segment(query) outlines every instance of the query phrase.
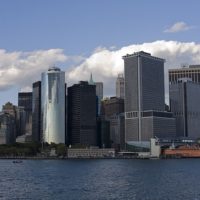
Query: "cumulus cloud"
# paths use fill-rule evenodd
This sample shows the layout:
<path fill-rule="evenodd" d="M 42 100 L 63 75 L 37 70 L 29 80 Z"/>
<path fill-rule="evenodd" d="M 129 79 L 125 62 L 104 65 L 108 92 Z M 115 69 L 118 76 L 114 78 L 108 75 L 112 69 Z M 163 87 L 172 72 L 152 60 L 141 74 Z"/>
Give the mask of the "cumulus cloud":
<path fill-rule="evenodd" d="M 23 90 L 27 91 L 30 87 L 32 83 L 33 82 L 41 78 L 40 77 L 41 72 L 45 71 L 51 66 L 57 63 L 61 62 L 65 62 L 68 58 L 64 53 L 62 49 L 57 49 L 41 50 L 30 52 L 8 52 L 4 49 L 0 49 L 0 90 L 4 90 L 15 85 L 20 87 Z"/>
<path fill-rule="evenodd" d="M 166 41 L 162 40 L 148 43 L 138 44 L 134 44 L 120 48 L 112 48 L 98 47 L 88 57 L 76 56 L 67 56 L 62 49 L 58 49 L 42 50 L 30 52 L 8 52 L 4 50 L 0 50 L 0 90 L 7 89 L 12 86 L 17 85 L 25 91 L 31 89 L 31 84 L 35 81 L 39 80 L 42 72 L 47 70 L 49 66 L 56 64 L 60 66 L 61 64 L 66 66 L 66 81 L 69 86 L 81 80 L 89 80 L 90 73 L 93 73 L 94 81 L 100 81 L 104 83 L 104 96 L 110 96 L 115 95 L 115 83 L 118 73 L 123 73 L 123 61 L 122 56 L 139 51 L 145 51 L 150 53 L 154 56 L 160 57 L 166 59 L 165 68 L 165 79 L 166 97 L 168 97 L 168 69 L 180 67 L 183 64 L 200 64 L 200 44 L 192 42 L 187 43 L 175 41 Z"/>
<path fill-rule="evenodd" d="M 192 64 L 196 64 L 200 63 L 200 45 L 193 42 L 186 43 L 182 42 L 172 41 L 167 41 L 161 40 L 163 41 L 158 41 L 147 43 L 130 45 L 116 50 L 110 50 L 106 48 L 96 48 L 99 50 L 94 52 L 79 65 L 70 70 L 66 74 L 66 80 L 71 84 L 79 81 L 80 80 L 88 80 L 91 72 L 93 73 L 93 77 L 95 81 L 100 81 L 104 82 L 104 94 L 108 96 L 115 95 L 115 81 L 118 73 L 122 73 L 124 69 L 123 66 L 123 61 L 122 56 L 127 54 L 131 54 L 138 51 L 145 51 L 150 53 L 154 56 L 160 57 L 166 59 L 165 68 L 165 79 L 166 97 L 168 97 L 168 68 L 175 68 L 179 67 L 184 63 Z"/>
<path fill-rule="evenodd" d="M 173 33 L 185 31 L 189 30 L 195 27 L 191 26 L 190 26 L 186 24 L 187 23 L 180 21 L 182 22 L 177 22 L 170 27 L 163 31 L 166 33 Z"/>

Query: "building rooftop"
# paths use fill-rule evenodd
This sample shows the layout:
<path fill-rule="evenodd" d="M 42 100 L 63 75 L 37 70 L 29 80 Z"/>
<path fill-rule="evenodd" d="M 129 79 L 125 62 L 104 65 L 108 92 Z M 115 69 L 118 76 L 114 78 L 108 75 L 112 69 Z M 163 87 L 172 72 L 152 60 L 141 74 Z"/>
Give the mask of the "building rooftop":
<path fill-rule="evenodd" d="M 140 52 L 135 52 L 132 54 L 127 54 L 124 56 L 122 56 L 123 59 L 131 57 L 135 57 L 140 56 L 145 57 L 152 58 L 156 60 L 159 60 L 165 62 L 165 59 L 160 58 L 152 56 L 150 55 L 152 54 L 142 51 L 138 51 Z"/>
<path fill-rule="evenodd" d="M 175 69 L 169 69 L 169 72 L 178 71 L 185 71 L 196 70 L 200 70 L 200 65 L 193 65 L 185 66 L 186 65 L 182 66 L 180 69 L 180 67 Z"/>
<path fill-rule="evenodd" d="M 27 96 L 31 97 L 32 96 L 32 92 L 19 92 L 18 95 L 18 97 L 27 97 Z"/>
<path fill-rule="evenodd" d="M 60 68 L 59 68 L 55 66 L 51 67 L 47 70 L 50 71 L 61 71 Z"/>

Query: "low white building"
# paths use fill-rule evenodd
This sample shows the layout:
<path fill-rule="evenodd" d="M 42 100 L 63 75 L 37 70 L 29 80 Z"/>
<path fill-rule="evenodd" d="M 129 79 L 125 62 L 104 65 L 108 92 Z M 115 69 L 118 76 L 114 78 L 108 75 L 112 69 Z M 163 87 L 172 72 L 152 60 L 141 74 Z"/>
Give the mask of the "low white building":
<path fill-rule="evenodd" d="M 107 148 L 103 149 L 95 148 L 81 149 L 77 149 L 69 148 L 67 152 L 67 157 L 70 158 L 104 158 L 115 157 L 115 150 L 112 148 Z"/>

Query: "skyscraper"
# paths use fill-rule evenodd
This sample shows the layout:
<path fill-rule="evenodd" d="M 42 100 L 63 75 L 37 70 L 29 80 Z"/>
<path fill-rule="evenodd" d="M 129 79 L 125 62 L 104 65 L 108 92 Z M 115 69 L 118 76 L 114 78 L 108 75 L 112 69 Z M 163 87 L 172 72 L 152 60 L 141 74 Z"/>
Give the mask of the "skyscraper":
<path fill-rule="evenodd" d="M 86 82 L 87 81 L 82 81 L 78 84 L 76 84 L 68 88 L 68 125 L 69 143 L 73 145 L 79 144 L 89 146 L 93 146 L 97 144 L 96 127 L 96 96 L 95 85 L 91 85 Z"/>
<path fill-rule="evenodd" d="M 110 139 L 112 146 L 118 150 L 120 149 L 118 148 L 124 149 L 124 131 L 125 133 L 124 126 L 124 99 L 116 97 L 109 97 L 111 98 L 104 99 L 102 102 L 101 111 L 101 115 L 102 119 L 105 119 L 109 121 L 110 123 Z"/>
<path fill-rule="evenodd" d="M 124 86 L 125 88 L 124 83 L 124 75 L 123 74 L 119 74 L 116 81 L 116 97 L 123 99 L 124 99 L 125 95 Z"/>
<path fill-rule="evenodd" d="M 103 98 L 103 83 L 101 82 L 95 82 L 96 88 L 96 95 L 98 99 L 98 109 L 97 114 L 100 115 L 101 106 L 101 102 Z"/>
<path fill-rule="evenodd" d="M 36 81 L 38 82 L 33 83 L 33 87 L 32 104 L 32 137 L 33 141 L 40 142 L 41 140 L 41 81 Z"/>
<path fill-rule="evenodd" d="M 192 78 L 181 78 L 176 81 L 177 82 L 172 82 L 169 87 L 170 106 L 171 112 L 173 112 L 176 118 L 176 122 L 177 136 L 180 137 L 188 137 L 194 139 L 200 138 L 200 131 L 199 127 L 200 121 L 200 84 L 192 81 Z"/>
<path fill-rule="evenodd" d="M 94 82 L 93 79 L 92 74 L 91 74 L 89 82 L 90 85 L 95 85 L 96 87 L 97 104 L 97 115 L 100 115 L 101 105 L 101 101 L 103 98 L 103 82 Z"/>
<path fill-rule="evenodd" d="M 133 141 L 149 141 L 150 138 L 155 136 L 160 137 L 171 137 L 175 136 L 175 120 L 176 119 L 172 118 L 172 113 L 164 112 L 165 108 L 164 85 L 164 59 L 159 58 L 151 56 L 151 54 L 142 51 L 129 55 L 123 56 L 124 61 L 125 87 L 125 139 L 127 143 Z"/>
<path fill-rule="evenodd" d="M 42 116 L 41 114 L 42 126 L 42 141 L 49 143 L 65 143 L 65 72 L 61 71 L 59 68 L 55 67 L 51 67 L 47 72 L 42 73 L 41 92 L 41 110 Z"/>
<path fill-rule="evenodd" d="M 24 114 L 26 115 L 22 117 L 26 120 L 23 122 L 26 124 L 20 124 L 25 127 L 23 128 L 22 126 L 20 129 L 25 131 L 23 132 L 19 133 L 23 135 L 26 134 L 30 134 L 31 136 L 32 132 L 32 92 L 21 92 L 19 93 L 18 94 L 18 107 L 24 108 Z M 22 120 L 21 121 L 22 123 Z"/>

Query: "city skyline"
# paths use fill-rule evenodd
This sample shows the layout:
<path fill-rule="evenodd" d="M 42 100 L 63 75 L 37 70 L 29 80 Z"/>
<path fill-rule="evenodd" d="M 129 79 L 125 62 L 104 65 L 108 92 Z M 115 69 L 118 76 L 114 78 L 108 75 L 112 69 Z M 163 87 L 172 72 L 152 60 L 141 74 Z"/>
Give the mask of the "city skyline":
<path fill-rule="evenodd" d="M 174 0 L 163 1 L 159 0 L 124 0 L 58 0 L 1 0 L 0 7 L 0 166 L 1 181 L 0 199 L 57 199 L 62 200 L 85 199 L 146 200 L 167 199 L 171 200 L 190 199 L 200 199 L 200 192 L 198 183 L 200 163 L 200 37 L 200 23 L 199 0 L 186 1 Z"/>
<path fill-rule="evenodd" d="M 141 1 L 137 2 L 128 1 L 124 2 L 105 1 L 97 2 L 87 1 L 83 2 L 73 1 L 62 1 L 58 4 L 53 1 L 47 5 L 47 1 L 31 1 L 27 2 L 22 0 L 14 2 L 10 1 L 3 1 L 1 7 L 1 17 L 2 21 L 1 25 L 0 68 L 0 107 L 8 101 L 17 104 L 17 93 L 20 91 L 30 91 L 31 84 L 39 79 L 41 72 L 46 71 L 50 66 L 57 65 L 66 73 L 66 81 L 69 86 L 81 80 L 88 80 L 90 73 L 92 73 L 96 82 L 104 82 L 105 96 L 113 96 L 115 92 L 115 81 L 117 74 L 123 72 L 123 63 L 122 56 L 142 50 L 150 53 L 155 56 L 166 58 L 165 77 L 165 85 L 167 85 L 167 69 L 180 67 L 183 64 L 200 64 L 200 42 L 198 34 L 199 27 L 198 16 L 198 8 L 199 2 L 195 1 L 192 3 L 182 2 L 180 11 L 180 3 L 172 1 L 162 3 L 158 1 L 150 2 Z M 161 7 L 165 10 L 170 10 L 170 16 L 163 15 Z M 138 20 L 138 15 L 142 13 L 144 16 Z M 189 12 L 193 15 L 192 16 L 184 15 Z M 166 94 L 168 94 L 168 87 L 166 87 Z M 169 96 L 166 95 L 166 102 Z"/>

